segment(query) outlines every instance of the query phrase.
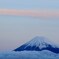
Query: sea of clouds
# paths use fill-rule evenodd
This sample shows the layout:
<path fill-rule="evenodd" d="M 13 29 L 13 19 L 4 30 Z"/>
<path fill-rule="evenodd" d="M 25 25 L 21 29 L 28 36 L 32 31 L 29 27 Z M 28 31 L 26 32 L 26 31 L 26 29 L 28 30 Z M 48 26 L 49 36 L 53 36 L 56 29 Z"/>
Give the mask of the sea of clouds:
<path fill-rule="evenodd" d="M 36 51 L 22 51 L 18 52 L 12 51 L 8 51 L 10 52 L 0 52 L 0 59 L 59 59 L 59 54 L 56 54 L 49 51 L 44 51 L 40 52 Z"/>

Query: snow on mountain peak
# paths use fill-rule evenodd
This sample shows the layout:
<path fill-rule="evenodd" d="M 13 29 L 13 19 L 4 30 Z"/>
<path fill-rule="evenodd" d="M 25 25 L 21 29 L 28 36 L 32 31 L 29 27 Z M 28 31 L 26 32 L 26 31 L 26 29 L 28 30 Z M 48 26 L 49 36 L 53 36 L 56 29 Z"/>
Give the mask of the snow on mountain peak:
<path fill-rule="evenodd" d="M 37 36 L 25 44 L 28 46 L 32 46 L 30 47 L 34 46 L 39 47 L 41 49 L 47 47 L 49 46 L 47 45 L 50 45 L 54 47 L 58 47 L 55 45 L 50 41 L 46 38 L 42 36 L 38 37 L 40 36 Z"/>
<path fill-rule="evenodd" d="M 47 43 L 45 41 L 46 38 L 44 37 L 40 37 L 38 36 L 34 38 L 30 41 L 26 43 L 28 47 L 29 46 L 32 46 L 30 47 L 35 46 L 40 48 L 40 49 L 47 46 Z"/>

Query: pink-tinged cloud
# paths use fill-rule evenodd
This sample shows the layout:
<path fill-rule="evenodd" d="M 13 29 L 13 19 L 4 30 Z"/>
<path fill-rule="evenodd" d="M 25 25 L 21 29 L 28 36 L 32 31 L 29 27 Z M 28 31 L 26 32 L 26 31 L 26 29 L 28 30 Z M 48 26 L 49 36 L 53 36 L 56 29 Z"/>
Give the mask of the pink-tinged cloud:
<path fill-rule="evenodd" d="M 22 16 L 26 16 L 39 17 L 59 17 L 59 10 L 21 10 L 9 9 L 0 9 L 0 15 L 11 15 Z"/>

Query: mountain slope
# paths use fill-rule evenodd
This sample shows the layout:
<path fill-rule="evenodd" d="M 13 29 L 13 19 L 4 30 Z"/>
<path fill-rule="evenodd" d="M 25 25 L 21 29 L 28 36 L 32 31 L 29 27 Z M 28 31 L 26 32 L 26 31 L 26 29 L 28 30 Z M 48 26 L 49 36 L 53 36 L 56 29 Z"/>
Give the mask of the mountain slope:
<path fill-rule="evenodd" d="M 26 51 L 24 50 L 29 51 L 39 51 L 48 50 L 55 53 L 59 53 L 59 47 L 58 47 L 47 40 L 47 38 L 43 37 L 38 37 L 38 36 L 34 38 L 30 41 L 24 44 L 18 48 L 13 51 Z"/>

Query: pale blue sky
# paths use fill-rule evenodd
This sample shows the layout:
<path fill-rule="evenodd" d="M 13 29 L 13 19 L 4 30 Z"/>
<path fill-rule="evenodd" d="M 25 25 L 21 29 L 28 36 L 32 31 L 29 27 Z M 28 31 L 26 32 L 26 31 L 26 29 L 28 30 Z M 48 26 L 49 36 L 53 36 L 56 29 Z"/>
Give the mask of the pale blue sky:
<path fill-rule="evenodd" d="M 28 41 L 34 37 L 37 36 L 42 36 L 46 37 L 52 41 L 57 43 L 58 45 L 59 41 L 59 18 L 46 18 L 48 19 L 38 18 L 31 17 L 25 16 L 27 17 L 23 16 L 12 16 L 8 15 L 10 16 L 6 15 L 0 15 L 0 51 L 3 50 L 10 50 L 11 48 L 11 50 L 24 43 Z M 0 0 L 0 9 L 16 9 L 21 10 L 19 9 L 24 10 L 24 9 L 29 10 L 39 10 L 43 9 L 48 10 L 46 9 L 53 10 L 59 10 L 59 1 L 57 0 Z"/>
<path fill-rule="evenodd" d="M 59 9 L 59 0 L 0 0 L 0 8 L 7 8 L 11 9 L 9 8 L 16 9 L 42 9 L 40 8 L 46 9 L 44 8 L 48 9 L 46 8 L 51 9 Z"/>

